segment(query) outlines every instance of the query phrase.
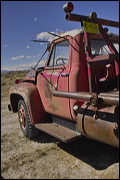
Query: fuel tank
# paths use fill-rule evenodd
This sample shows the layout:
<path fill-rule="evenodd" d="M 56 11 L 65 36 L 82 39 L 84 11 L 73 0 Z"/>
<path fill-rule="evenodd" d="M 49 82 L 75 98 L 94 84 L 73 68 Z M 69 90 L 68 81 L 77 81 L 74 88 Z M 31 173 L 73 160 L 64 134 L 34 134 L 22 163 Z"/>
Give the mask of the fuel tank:
<path fill-rule="evenodd" d="M 91 105 L 86 102 L 81 106 L 81 107 L 78 113 L 77 118 L 77 130 L 84 136 L 90 139 L 92 139 L 111 145 L 117 147 L 119 147 L 119 107 L 117 106 L 109 106 L 97 107 L 97 109 Z"/>

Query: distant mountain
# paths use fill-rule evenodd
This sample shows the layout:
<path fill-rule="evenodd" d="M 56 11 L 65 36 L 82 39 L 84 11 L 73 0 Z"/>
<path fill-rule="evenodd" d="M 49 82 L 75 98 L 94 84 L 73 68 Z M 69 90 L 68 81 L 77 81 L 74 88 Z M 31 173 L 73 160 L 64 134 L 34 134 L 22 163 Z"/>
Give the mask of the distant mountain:
<path fill-rule="evenodd" d="M 2 73 L 10 72 L 8 70 L 1 70 L 1 74 Z"/>
<path fill-rule="evenodd" d="M 2 73 L 13 72 L 22 71 L 23 72 L 33 70 L 31 69 L 25 69 L 23 70 L 1 70 L 1 75 Z"/>

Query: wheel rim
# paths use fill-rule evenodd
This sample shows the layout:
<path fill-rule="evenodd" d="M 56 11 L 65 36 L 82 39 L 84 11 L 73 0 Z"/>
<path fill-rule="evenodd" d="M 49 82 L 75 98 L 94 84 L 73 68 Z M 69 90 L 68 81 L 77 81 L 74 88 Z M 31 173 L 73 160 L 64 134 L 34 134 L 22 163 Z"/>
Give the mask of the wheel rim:
<path fill-rule="evenodd" d="M 21 105 L 18 113 L 19 117 L 19 121 L 22 128 L 25 129 L 26 129 L 26 116 L 25 111 L 23 106 Z"/>

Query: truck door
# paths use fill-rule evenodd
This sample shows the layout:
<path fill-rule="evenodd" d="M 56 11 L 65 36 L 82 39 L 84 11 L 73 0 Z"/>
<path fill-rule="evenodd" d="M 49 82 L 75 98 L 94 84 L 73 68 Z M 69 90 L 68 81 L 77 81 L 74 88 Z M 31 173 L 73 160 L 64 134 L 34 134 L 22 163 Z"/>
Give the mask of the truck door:
<path fill-rule="evenodd" d="M 63 118 L 72 119 L 71 117 L 70 110 L 70 104 L 69 99 L 65 98 L 55 97 L 52 95 L 52 91 L 54 90 L 63 91 L 69 91 L 69 80 L 70 66 L 71 68 L 70 61 L 70 53 L 71 55 L 69 43 L 69 37 L 67 40 L 63 39 L 58 40 L 53 46 L 50 55 L 48 62 L 42 74 L 43 75 L 39 74 L 40 88 L 39 86 L 41 98 L 43 103 L 43 105 L 46 111 L 47 112 L 52 114 Z"/>

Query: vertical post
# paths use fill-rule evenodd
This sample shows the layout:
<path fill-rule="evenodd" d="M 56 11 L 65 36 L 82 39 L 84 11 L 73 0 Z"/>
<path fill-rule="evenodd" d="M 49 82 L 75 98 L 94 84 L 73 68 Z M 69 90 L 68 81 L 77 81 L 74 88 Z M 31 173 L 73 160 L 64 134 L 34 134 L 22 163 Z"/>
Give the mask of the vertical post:
<path fill-rule="evenodd" d="M 88 60 L 88 57 L 92 56 L 91 55 L 91 47 L 90 34 L 86 32 L 84 32 L 84 38 L 85 48 L 85 52 Z M 88 75 L 89 85 L 89 90 L 91 94 L 92 92 L 92 84 L 91 73 L 91 69 L 90 64 L 87 60 Z"/>

